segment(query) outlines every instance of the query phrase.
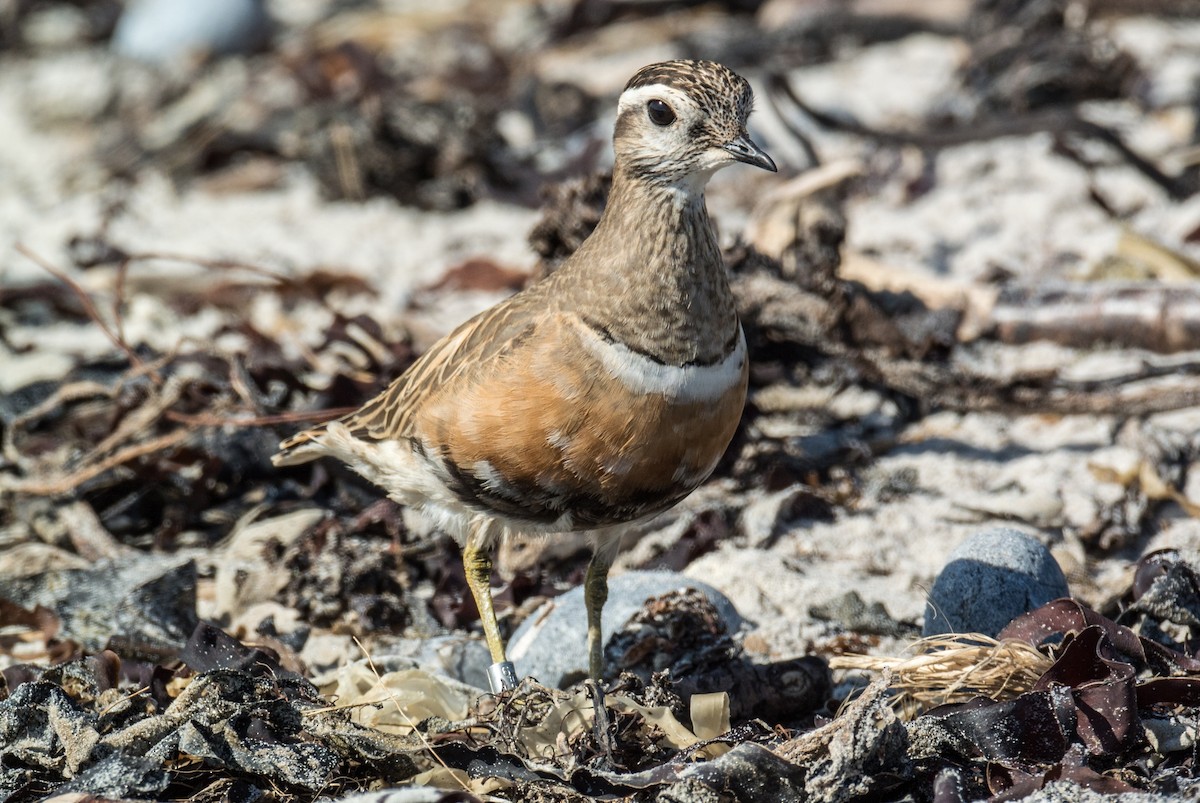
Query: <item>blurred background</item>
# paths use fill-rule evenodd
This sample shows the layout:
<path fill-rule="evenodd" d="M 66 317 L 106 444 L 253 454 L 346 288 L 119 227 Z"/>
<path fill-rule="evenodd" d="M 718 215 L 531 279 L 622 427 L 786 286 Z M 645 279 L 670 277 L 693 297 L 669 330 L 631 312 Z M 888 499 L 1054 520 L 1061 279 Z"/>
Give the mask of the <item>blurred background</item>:
<path fill-rule="evenodd" d="M 1195 566 L 1200 540 L 1200 3 L 1192 0 L 458 0 L 74 0 L 0 0 L 0 669 L 112 650 L 142 682 L 188 653 L 208 621 L 243 640 L 261 642 L 327 692 L 337 669 L 359 658 L 358 637 L 377 655 L 402 655 L 477 686 L 486 661 L 454 544 L 330 461 L 278 471 L 268 461 L 281 437 L 362 403 L 457 323 L 549 271 L 587 236 L 605 206 L 616 97 L 638 67 L 674 57 L 718 60 L 750 79 L 757 95 L 750 133 L 781 167 L 778 176 L 736 167 L 717 174 L 707 194 L 752 352 L 751 396 L 739 434 L 710 484 L 628 542 L 618 573 L 656 572 L 710 589 L 717 608 L 680 607 L 690 625 L 609 654 L 613 668 L 687 666 L 696 678 L 735 655 L 756 667 L 853 652 L 893 653 L 948 612 L 955 630 L 997 633 L 1014 615 L 1064 593 L 1114 618 L 1142 595 L 1164 559 Z M 531 613 L 578 585 L 588 556 L 584 539 L 508 543 L 495 576 L 506 634 L 540 620 Z M 819 665 L 818 681 L 792 700 L 735 698 L 734 720 L 767 716 L 770 725 L 796 725 L 861 681 Z M 926 604 L 951 557 L 990 565 L 998 548 L 1006 574 L 969 577 Z M 565 638 L 547 638 L 518 669 L 556 685 Z M 1016 578 L 1003 606 L 976 592 Z M 621 590 L 635 610 L 663 584 Z M 1178 642 L 1200 636 L 1196 606 Z M 971 539 L 997 525 L 1011 528 L 1000 539 Z"/>

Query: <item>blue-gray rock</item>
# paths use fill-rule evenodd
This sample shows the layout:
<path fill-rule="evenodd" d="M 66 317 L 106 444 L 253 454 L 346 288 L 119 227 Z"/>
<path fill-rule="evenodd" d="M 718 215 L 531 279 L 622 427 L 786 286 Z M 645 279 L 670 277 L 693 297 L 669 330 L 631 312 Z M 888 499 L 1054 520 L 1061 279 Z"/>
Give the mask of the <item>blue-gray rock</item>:
<path fill-rule="evenodd" d="M 147 63 L 166 64 L 200 53 L 219 55 L 251 52 L 266 43 L 270 30 L 270 22 L 261 0 L 135 0 L 122 13 L 112 38 L 112 47 L 118 53 Z"/>
<path fill-rule="evenodd" d="M 58 636 L 74 639 L 90 650 L 102 650 L 112 634 L 117 633 L 137 643 L 177 649 L 182 648 L 197 625 L 196 600 L 197 569 L 194 560 L 180 554 L 163 555 L 135 553 L 115 559 L 100 560 L 85 568 L 53 569 L 23 576 L 9 577 L 0 576 L 0 597 L 24 606 L 42 605 L 55 612 L 62 625 Z"/>
<path fill-rule="evenodd" d="M 563 687 L 586 674 L 588 663 L 586 640 L 587 627 L 583 588 L 578 587 L 548 602 L 525 619 L 509 641 L 508 656 L 515 666 L 518 677 L 531 676 L 550 686 Z M 610 578 L 608 600 L 603 612 L 602 633 L 605 644 L 647 600 L 683 588 L 698 589 L 713 603 L 730 633 L 736 632 L 745 623 L 730 601 L 711 586 L 676 573 L 667 571 L 634 571 Z"/>
<path fill-rule="evenodd" d="M 449 634 L 415 638 L 399 638 L 377 637 L 372 648 L 372 658 L 380 672 L 417 668 L 480 689 L 488 689 L 487 671 L 491 661 L 489 650 L 482 640 L 462 634 Z"/>
<path fill-rule="evenodd" d="M 951 633 L 982 633 L 994 637 L 1015 617 L 1055 599 L 1069 595 L 1067 583 L 1060 568 L 1047 548 L 1030 535 L 1008 528 L 994 528 L 972 535 L 955 549 L 933 585 L 926 605 L 923 634 L 927 636 Z"/>

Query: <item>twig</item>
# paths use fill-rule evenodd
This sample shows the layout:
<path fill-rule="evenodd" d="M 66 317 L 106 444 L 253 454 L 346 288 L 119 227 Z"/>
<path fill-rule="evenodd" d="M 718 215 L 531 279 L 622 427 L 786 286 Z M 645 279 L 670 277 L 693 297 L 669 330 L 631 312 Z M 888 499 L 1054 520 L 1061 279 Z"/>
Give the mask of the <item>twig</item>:
<path fill-rule="evenodd" d="M 119 262 L 114 283 L 113 315 L 116 332 L 121 341 L 125 342 L 123 310 L 125 300 L 124 293 L 130 260 L 127 256 Z"/>
<path fill-rule="evenodd" d="M 344 407 L 310 411 L 297 411 L 245 418 L 222 417 L 210 413 L 190 414 L 174 411 L 167 411 L 163 416 L 174 422 L 203 427 L 222 427 L 226 426 L 243 427 L 255 427 L 279 424 L 312 421 L 323 421 L 347 415 L 358 408 Z"/>
<path fill-rule="evenodd" d="M 270 279 L 284 285 L 293 286 L 297 284 L 294 278 L 286 274 L 259 266 L 230 259 L 218 259 L 164 252 L 144 252 L 136 254 L 129 254 L 126 258 L 130 261 L 143 261 L 158 260 L 182 262 L 220 270 L 241 270 Z"/>
<path fill-rule="evenodd" d="M 83 483 L 112 468 L 143 456 L 168 449 L 184 441 L 192 434 L 191 430 L 181 429 L 163 436 L 125 448 L 96 464 L 81 469 L 71 474 L 50 480 L 36 479 L 14 480 L 6 481 L 5 477 L 0 477 L 0 489 L 38 496 L 56 496 L 68 493 Z"/>
<path fill-rule="evenodd" d="M 357 637 L 353 637 L 354 642 L 363 653 L 370 669 L 376 678 L 380 686 L 391 700 L 397 711 L 437 762 L 456 780 L 465 792 L 471 793 L 470 788 L 460 780 L 453 771 L 437 753 L 434 747 L 425 735 L 418 729 L 416 724 L 402 707 L 392 691 L 384 683 L 370 653 L 365 648 Z"/>
<path fill-rule="evenodd" d="M 121 703 L 131 700 L 150 691 L 150 686 L 143 686 L 118 698 L 108 705 L 103 710 L 99 711 L 97 716 L 102 717 Z"/>
<path fill-rule="evenodd" d="M 1115 149 L 1132 167 L 1161 188 L 1174 200 L 1183 200 L 1192 196 L 1196 190 L 1192 182 L 1168 175 L 1128 146 L 1117 133 L 1097 123 L 1082 118 L 1072 109 L 1050 109 L 1031 113 L 1023 116 L 984 120 L 958 128 L 918 131 L 902 131 L 878 129 L 816 109 L 801 99 L 784 76 L 774 73 L 767 78 L 768 93 L 783 95 L 801 112 L 823 127 L 846 132 L 887 144 L 916 146 L 929 149 L 940 149 L 981 141 L 1040 133 L 1073 133 L 1100 140 Z M 794 135 L 803 141 L 803 135 L 784 114 L 779 117 Z"/>
<path fill-rule="evenodd" d="M 22 243 L 17 243 L 15 250 L 25 256 L 71 289 L 76 295 L 88 315 L 116 347 L 125 353 L 133 366 L 138 367 L 143 366 L 143 361 L 125 341 L 104 322 L 98 310 L 88 294 L 79 284 L 64 272 L 53 266 L 50 262 L 38 255 Z M 161 376 L 151 371 L 151 379 L 157 384 L 162 382 Z"/>
<path fill-rule="evenodd" d="M 1061 380 L 1039 381 L 1037 377 L 1020 377 L 1004 380 L 967 370 L 958 370 L 942 365 L 932 365 L 913 360 L 895 359 L 883 349 L 849 349 L 840 346 L 826 349 L 831 355 L 852 361 L 869 380 L 879 382 L 890 389 L 919 400 L 933 408 L 1020 414 L 1035 413 L 1117 415 L 1129 417 L 1170 411 L 1200 405 L 1200 386 L 1195 383 L 1154 383 L 1147 381 L 1115 387 L 1089 382 L 1075 388 Z M 1020 382 L 1038 382 L 1034 385 Z"/>

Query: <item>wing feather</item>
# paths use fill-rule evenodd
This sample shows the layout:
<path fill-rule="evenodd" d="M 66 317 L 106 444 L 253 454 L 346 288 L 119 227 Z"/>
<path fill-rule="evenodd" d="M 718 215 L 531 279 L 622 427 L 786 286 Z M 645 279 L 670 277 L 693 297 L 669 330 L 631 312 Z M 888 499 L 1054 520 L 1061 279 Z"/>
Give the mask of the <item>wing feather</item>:
<path fill-rule="evenodd" d="M 550 310 L 544 303 L 546 293 L 541 289 L 550 282 L 541 282 L 468 320 L 435 344 L 382 392 L 356 411 L 338 419 L 355 437 L 375 441 L 406 438 L 410 436 L 416 411 L 430 394 L 469 368 L 477 367 L 504 352 L 534 329 Z M 277 465 L 290 465 L 321 457 L 320 441 L 328 422 L 300 432 L 281 442 L 280 451 L 271 460 Z"/>

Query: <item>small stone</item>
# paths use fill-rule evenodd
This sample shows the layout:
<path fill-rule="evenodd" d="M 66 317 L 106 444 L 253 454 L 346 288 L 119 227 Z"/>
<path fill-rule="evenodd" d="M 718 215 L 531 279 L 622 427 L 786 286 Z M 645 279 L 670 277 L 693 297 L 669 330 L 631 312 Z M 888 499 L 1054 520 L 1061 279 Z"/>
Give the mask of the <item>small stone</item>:
<path fill-rule="evenodd" d="M 854 589 L 824 604 L 810 606 L 809 611 L 811 618 L 835 623 L 842 629 L 861 634 L 878 635 L 899 638 L 910 634 L 915 627 L 898 621 L 889 615 L 882 603 L 875 601 L 868 605 Z"/>
<path fill-rule="evenodd" d="M 548 685 L 563 687 L 587 675 L 588 659 L 586 639 L 587 620 L 582 586 L 551 600 L 527 617 L 509 641 L 508 656 L 515 665 L 518 677 L 531 676 Z M 605 644 L 648 599 L 684 588 L 698 589 L 714 604 L 729 633 L 737 632 L 743 624 L 743 620 L 729 600 L 717 590 L 706 584 L 673 572 L 658 571 L 644 572 L 634 571 L 610 578 L 608 600 L 603 610 L 602 633 Z"/>
<path fill-rule="evenodd" d="M 374 638 L 371 649 L 373 659 L 378 667 L 388 667 L 388 671 L 398 671 L 411 668 L 420 669 L 430 674 L 454 680 L 481 689 L 488 688 L 487 671 L 491 662 L 489 650 L 481 639 L 461 634 L 447 634 L 413 638 L 395 638 L 380 634 Z"/>
<path fill-rule="evenodd" d="M 60 48 L 86 45 L 89 32 L 89 25 L 87 16 L 82 9 L 65 3 L 30 10 L 22 28 L 22 33 L 27 44 L 37 49 Z"/>
<path fill-rule="evenodd" d="M 995 637 L 1013 618 L 1058 598 L 1070 596 L 1064 575 L 1048 549 L 1032 536 L 1010 528 L 995 528 L 972 535 L 952 552 L 932 588 L 926 605 L 923 635 L 928 636 L 950 633 L 980 633 Z"/>
<path fill-rule="evenodd" d="M 802 508 L 804 498 L 811 494 L 804 485 L 795 484 L 782 490 L 763 494 L 746 505 L 741 513 L 739 521 L 740 527 L 746 538 L 747 545 L 756 549 L 769 547 L 780 534 L 789 520 L 793 517 L 797 509 Z"/>
<path fill-rule="evenodd" d="M 200 3 L 189 0 L 138 0 L 128 6 L 118 22 L 111 44 L 117 53 L 151 64 L 166 64 L 202 54 L 222 55 L 251 52 L 266 43 L 270 30 L 270 22 L 261 0 L 206 0 Z"/>

